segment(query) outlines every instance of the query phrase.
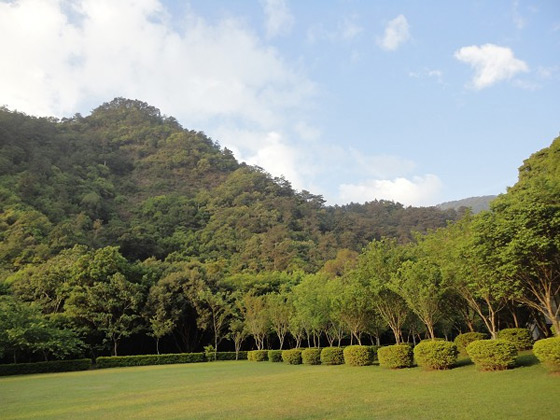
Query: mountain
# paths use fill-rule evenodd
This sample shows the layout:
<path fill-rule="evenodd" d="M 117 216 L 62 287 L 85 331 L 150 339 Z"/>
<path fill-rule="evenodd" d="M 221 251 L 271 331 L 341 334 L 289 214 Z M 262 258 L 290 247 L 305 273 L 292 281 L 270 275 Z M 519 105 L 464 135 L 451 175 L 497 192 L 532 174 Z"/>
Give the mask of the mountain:
<path fill-rule="evenodd" d="M 488 195 L 486 196 L 472 197 L 459 200 L 455 201 L 451 201 L 439 204 L 436 207 L 441 210 L 449 210 L 451 209 L 459 211 L 462 208 L 470 208 L 475 214 L 485 210 L 489 210 L 490 204 L 497 196 L 495 195 Z"/>
<path fill-rule="evenodd" d="M 0 268 L 6 275 L 28 264 L 38 264 L 75 245 L 83 245 L 94 249 L 116 244 L 128 261 L 143 260 L 148 258 L 218 262 L 222 270 L 233 272 L 251 272 L 293 270 L 314 272 L 343 248 L 359 251 L 370 241 L 385 236 L 397 237 L 400 242 L 411 241 L 413 231 L 423 232 L 442 226 L 458 217 L 456 210 L 405 207 L 397 203 L 383 201 L 327 207 L 322 197 L 306 191 L 295 191 L 287 180 L 270 176 L 263 169 L 237 162 L 232 153 L 202 133 L 183 128 L 174 118 L 161 115 L 159 110 L 141 101 L 117 98 L 91 111 L 91 115 L 84 117 L 78 114 L 68 119 L 38 118 L 0 108 Z"/>

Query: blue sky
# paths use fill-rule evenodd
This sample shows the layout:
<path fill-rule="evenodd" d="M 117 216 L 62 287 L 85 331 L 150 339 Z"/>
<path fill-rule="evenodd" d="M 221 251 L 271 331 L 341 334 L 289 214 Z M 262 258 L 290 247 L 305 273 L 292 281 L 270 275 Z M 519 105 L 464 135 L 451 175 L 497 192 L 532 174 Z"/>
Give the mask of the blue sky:
<path fill-rule="evenodd" d="M 77 112 L 87 115 L 93 108 L 117 96 L 143 100 L 177 118 L 185 128 L 203 131 L 242 160 L 262 167 L 275 176 L 284 175 L 296 189 L 323 195 L 329 205 L 387 199 L 410 205 L 426 205 L 473 196 L 501 193 L 516 181 L 518 166 L 532 153 L 549 145 L 560 132 L 560 2 L 555 0 L 421 1 L 299 1 L 277 0 L 232 1 L 112 0 L 0 0 L 0 47 L 3 52 L 0 70 L 0 104 L 34 115 L 70 116 Z"/>

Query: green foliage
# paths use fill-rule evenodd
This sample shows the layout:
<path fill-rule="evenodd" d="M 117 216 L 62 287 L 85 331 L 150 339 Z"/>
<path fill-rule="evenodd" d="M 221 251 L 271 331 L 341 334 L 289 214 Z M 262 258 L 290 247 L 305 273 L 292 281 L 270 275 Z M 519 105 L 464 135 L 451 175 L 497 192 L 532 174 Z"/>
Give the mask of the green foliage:
<path fill-rule="evenodd" d="M 206 360 L 210 362 L 212 361 L 216 361 L 216 349 L 211 345 L 207 345 L 209 346 L 204 346 L 204 352 Z"/>
<path fill-rule="evenodd" d="M 337 365 L 344 364 L 344 356 L 343 349 L 339 347 L 326 347 L 321 350 L 320 360 L 322 364 L 327 365 Z"/>
<path fill-rule="evenodd" d="M 62 372 L 87 370 L 92 367 L 91 360 L 89 359 L 78 359 L 74 360 L 62 360 L 45 362 L 29 363 L 7 364 L 0 364 L 0 376 L 17 375 L 41 373 Z"/>
<path fill-rule="evenodd" d="M 204 362 L 207 360 L 204 353 L 180 353 L 178 354 L 146 355 L 124 356 L 115 356 L 107 357 L 101 356 L 96 359 L 96 368 L 104 368 L 125 367 L 155 365 L 170 364 L 193 363 Z"/>
<path fill-rule="evenodd" d="M 268 359 L 268 351 L 266 350 L 253 350 L 247 352 L 247 360 L 257 362 L 267 361 Z"/>
<path fill-rule="evenodd" d="M 374 360 L 374 353 L 373 349 L 369 346 L 355 345 L 345 347 L 343 351 L 344 359 L 345 364 L 352 366 L 364 366 L 371 365 Z"/>
<path fill-rule="evenodd" d="M 453 343 L 445 341 L 423 341 L 414 348 L 414 358 L 417 364 L 425 369 L 436 370 L 449 369 L 456 363 L 458 354 L 457 346 Z"/>
<path fill-rule="evenodd" d="M 472 342 L 466 348 L 468 354 L 471 359 L 480 369 L 485 371 L 494 370 L 502 370 L 514 367 L 516 362 L 516 358 L 518 353 L 517 349 L 514 345 L 507 341 L 498 339 L 493 340 L 480 340 Z"/>
<path fill-rule="evenodd" d="M 271 362 L 282 362 L 282 350 L 269 350 L 268 353 L 268 360 Z"/>
<path fill-rule="evenodd" d="M 555 372 L 560 371 L 560 337 L 554 337 L 536 341 L 533 346 L 533 352 L 540 362 L 544 364 L 550 371 Z"/>
<path fill-rule="evenodd" d="M 321 349 L 317 348 L 307 348 L 302 351 L 301 355 L 303 364 L 316 365 L 322 364 L 321 363 Z"/>
<path fill-rule="evenodd" d="M 380 366 L 393 369 L 412 367 L 413 363 L 413 348 L 408 344 L 397 344 L 395 345 L 387 346 L 379 348 L 378 353 L 378 357 Z"/>
<path fill-rule="evenodd" d="M 296 348 L 297 349 L 283 350 L 282 353 L 282 358 L 283 362 L 289 364 L 293 365 L 297 365 L 302 364 L 302 349 Z"/>
<path fill-rule="evenodd" d="M 525 328 L 509 328 L 498 331 L 498 338 L 509 342 L 513 344 L 517 349 L 519 351 L 531 349 L 533 346 L 533 341 L 531 337 L 530 332 Z"/>
<path fill-rule="evenodd" d="M 238 353 L 234 352 L 215 352 L 216 360 L 224 361 L 229 360 L 247 360 L 248 356 L 248 352 L 246 351 L 239 351 Z"/>
<path fill-rule="evenodd" d="M 483 340 L 488 338 L 488 334 L 477 332 L 469 332 L 467 333 L 460 334 L 454 339 L 454 343 L 455 343 L 459 351 L 466 351 L 467 346 L 474 341 Z"/>

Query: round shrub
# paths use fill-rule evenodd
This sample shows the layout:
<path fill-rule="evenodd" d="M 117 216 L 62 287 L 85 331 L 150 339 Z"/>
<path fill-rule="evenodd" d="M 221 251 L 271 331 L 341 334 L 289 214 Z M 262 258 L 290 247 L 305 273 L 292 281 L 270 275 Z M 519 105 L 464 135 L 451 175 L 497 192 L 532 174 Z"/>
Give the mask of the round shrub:
<path fill-rule="evenodd" d="M 266 350 L 253 350 L 248 352 L 248 360 L 251 361 L 259 362 L 266 361 L 268 358 L 268 351 Z"/>
<path fill-rule="evenodd" d="M 302 362 L 305 364 L 313 365 L 317 365 L 321 364 L 320 356 L 321 354 L 321 349 L 317 348 L 307 348 L 303 350 L 301 354 L 302 358 Z"/>
<path fill-rule="evenodd" d="M 440 341 L 445 341 L 445 339 L 443 338 L 430 338 L 426 339 L 422 339 L 418 344 L 425 342 Z"/>
<path fill-rule="evenodd" d="M 302 363 L 302 349 L 300 349 L 296 348 L 296 349 L 287 350 L 283 350 L 282 353 L 282 359 L 284 363 L 295 365 L 298 365 Z"/>
<path fill-rule="evenodd" d="M 469 356 L 474 363 L 482 370 L 503 370 L 515 366 L 516 357 L 518 352 L 516 347 L 508 341 L 499 339 L 493 340 L 481 340 L 475 341 L 469 344 L 466 349 Z"/>
<path fill-rule="evenodd" d="M 407 344 L 398 344 L 379 348 L 378 353 L 379 365 L 387 368 L 394 369 L 409 367 L 412 367 L 413 363 L 413 352 L 411 346 Z"/>
<path fill-rule="evenodd" d="M 271 362 L 282 362 L 282 350 L 269 350 L 268 353 L 268 360 Z"/>
<path fill-rule="evenodd" d="M 343 349 L 339 347 L 326 347 L 321 350 L 320 360 L 322 364 L 329 365 L 337 365 L 344 364 L 344 358 Z"/>
<path fill-rule="evenodd" d="M 426 340 L 419 343 L 414 349 L 414 357 L 417 364 L 426 369 L 436 370 L 447 369 L 451 367 L 456 363 L 458 354 L 457 346 L 453 343 L 445 341 L 430 341 Z"/>
<path fill-rule="evenodd" d="M 467 333 L 459 334 L 454 341 L 459 351 L 466 351 L 466 347 L 473 341 L 483 340 L 488 338 L 487 334 L 478 332 L 469 332 Z"/>
<path fill-rule="evenodd" d="M 370 346 L 355 345 L 351 345 L 344 348 L 343 353 L 344 358 L 344 362 L 348 365 L 353 366 L 364 366 L 371 365 L 374 360 L 374 352 Z"/>
<path fill-rule="evenodd" d="M 552 372 L 560 372 L 560 337 L 555 337 L 535 341 L 533 348 L 533 353 L 539 360 L 542 363 Z"/>
<path fill-rule="evenodd" d="M 530 333 L 527 329 L 523 328 L 509 328 L 498 331 L 498 338 L 505 340 L 511 343 L 516 347 L 518 351 L 524 350 L 531 349 L 533 345 L 532 339 Z"/>

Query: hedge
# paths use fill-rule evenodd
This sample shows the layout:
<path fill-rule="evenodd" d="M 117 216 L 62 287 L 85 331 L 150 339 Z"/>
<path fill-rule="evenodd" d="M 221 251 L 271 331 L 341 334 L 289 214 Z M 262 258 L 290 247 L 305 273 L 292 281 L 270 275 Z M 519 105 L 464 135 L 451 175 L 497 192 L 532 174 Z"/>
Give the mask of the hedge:
<path fill-rule="evenodd" d="M 177 354 L 147 355 L 122 356 L 100 357 L 96 358 L 96 364 L 97 368 L 106 368 L 121 367 L 140 366 L 170 364 L 195 363 L 200 362 L 205 362 L 206 358 L 204 353 L 181 353 Z"/>
<path fill-rule="evenodd" d="M 425 369 L 436 370 L 448 369 L 456 363 L 458 354 L 457 346 L 453 343 L 445 341 L 421 341 L 414 349 L 414 358 L 417 364 Z"/>
<path fill-rule="evenodd" d="M 80 371 L 87 370 L 92 367 L 91 359 L 78 359 L 74 360 L 64 360 L 30 363 L 6 364 L 0 365 L 0 376 L 42 373 L 57 372 Z"/>
<path fill-rule="evenodd" d="M 282 353 L 282 359 L 284 363 L 295 365 L 298 365 L 302 363 L 302 349 L 297 348 L 295 349 L 287 350 L 283 350 Z"/>
<path fill-rule="evenodd" d="M 252 350 L 247 353 L 247 359 L 250 361 L 260 362 L 269 360 L 268 359 L 268 350 Z"/>
<path fill-rule="evenodd" d="M 550 338 L 539 340 L 534 343 L 533 350 L 534 355 L 538 358 L 540 362 L 544 364 L 550 371 L 555 372 L 560 372 L 560 337 L 554 337 Z"/>
<path fill-rule="evenodd" d="M 530 332 L 524 328 L 509 328 L 498 331 L 498 338 L 505 340 L 515 345 L 518 351 L 527 350 L 533 348 L 533 343 Z"/>
<path fill-rule="evenodd" d="M 515 365 L 516 359 L 518 352 L 516 347 L 508 341 L 500 339 L 496 339 L 494 340 L 480 340 L 470 343 L 467 347 L 467 352 L 472 361 L 482 370 L 502 370 L 516 366 Z"/>
<path fill-rule="evenodd" d="M 268 353 L 268 360 L 271 362 L 282 362 L 282 350 L 269 350 Z"/>
<path fill-rule="evenodd" d="M 303 350 L 301 355 L 303 364 L 316 365 L 322 364 L 321 363 L 321 349 L 317 348 L 307 348 Z"/>
<path fill-rule="evenodd" d="M 247 351 L 240 351 L 238 357 L 238 359 L 236 359 L 236 352 L 217 352 L 216 355 L 216 359 L 214 359 L 219 361 L 240 360 L 247 360 Z"/>
<path fill-rule="evenodd" d="M 380 365 L 381 366 L 392 369 L 397 369 L 401 368 L 412 367 L 413 363 L 413 354 L 412 347 L 408 344 L 398 344 L 379 348 L 378 353 L 378 357 Z"/>
<path fill-rule="evenodd" d="M 374 360 L 374 350 L 369 346 L 356 345 L 352 345 L 344 348 L 343 352 L 344 358 L 345 363 L 351 366 L 364 366 L 371 365 Z"/>
<path fill-rule="evenodd" d="M 320 359 L 321 363 L 327 365 L 339 365 L 344 364 L 344 358 L 343 349 L 339 347 L 326 347 L 321 350 Z"/>
<path fill-rule="evenodd" d="M 466 351 L 466 347 L 473 341 L 483 340 L 488 338 L 487 334 L 478 332 L 469 332 L 467 333 L 459 334 L 454 341 L 459 351 Z"/>

